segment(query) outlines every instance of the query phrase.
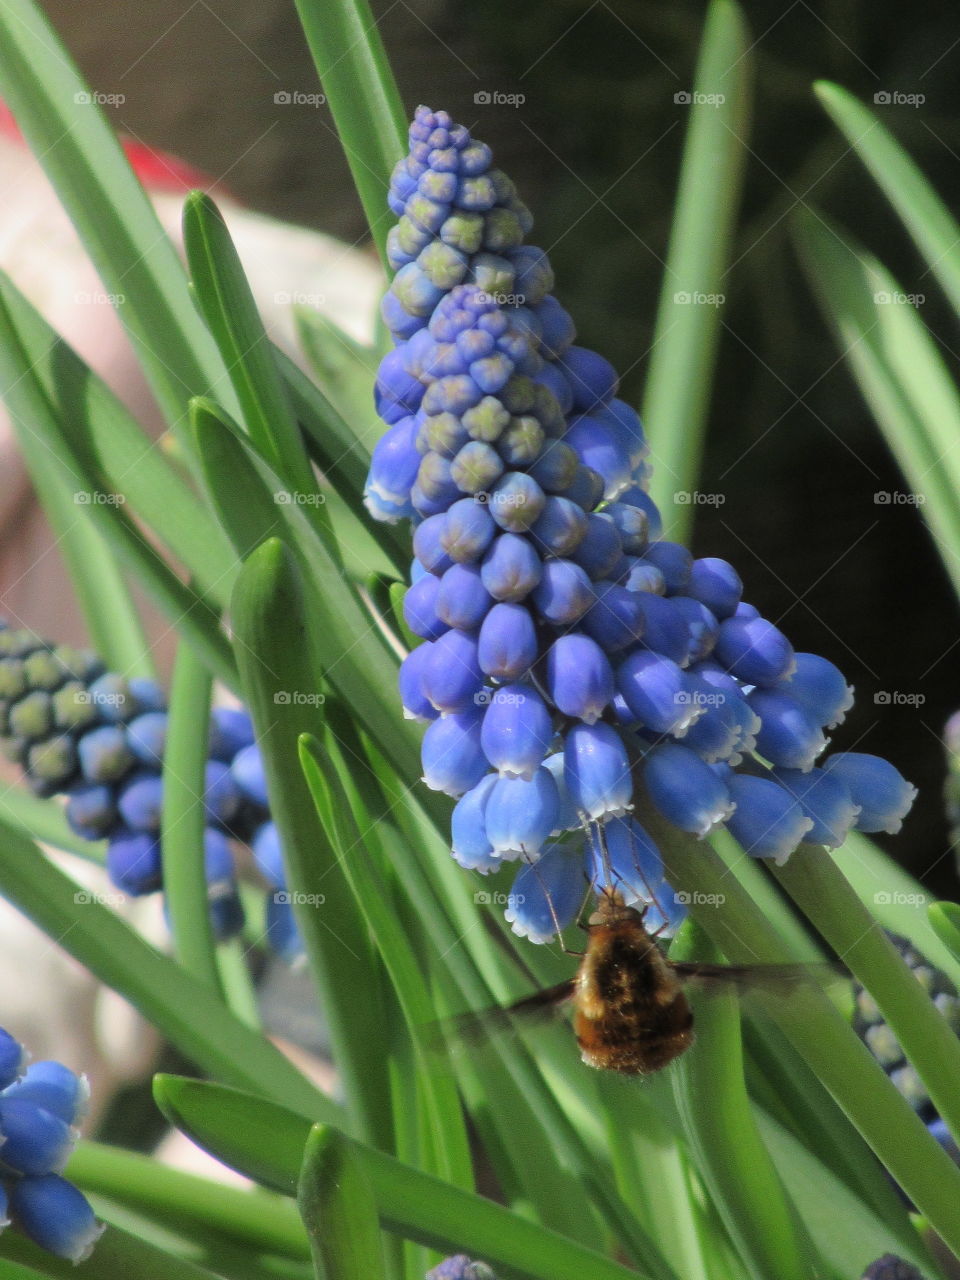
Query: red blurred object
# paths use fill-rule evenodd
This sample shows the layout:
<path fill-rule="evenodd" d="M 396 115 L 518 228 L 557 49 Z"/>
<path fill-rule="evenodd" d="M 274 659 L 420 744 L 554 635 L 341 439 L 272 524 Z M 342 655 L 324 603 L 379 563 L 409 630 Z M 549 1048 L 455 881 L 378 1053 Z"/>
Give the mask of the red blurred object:
<path fill-rule="evenodd" d="M 181 193 L 197 188 L 229 195 L 228 190 L 200 170 L 164 151 L 152 148 L 138 141 L 120 135 L 120 142 L 133 169 L 144 186 L 154 192 Z M 0 137 L 15 138 L 22 141 L 22 133 L 9 107 L 0 99 Z"/>

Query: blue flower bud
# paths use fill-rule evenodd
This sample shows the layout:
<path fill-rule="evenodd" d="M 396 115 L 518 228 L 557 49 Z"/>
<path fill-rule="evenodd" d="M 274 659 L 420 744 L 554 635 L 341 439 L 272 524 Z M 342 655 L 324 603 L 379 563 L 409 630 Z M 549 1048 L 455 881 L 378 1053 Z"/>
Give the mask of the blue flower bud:
<path fill-rule="evenodd" d="M 235 868 L 231 846 L 229 841 L 222 831 L 212 827 L 206 827 L 204 831 L 204 868 L 208 888 L 215 893 L 222 895 L 228 890 L 232 890 L 235 884 Z"/>
<path fill-rule="evenodd" d="M 465 869 L 478 871 L 484 874 L 497 869 L 501 864 L 500 858 L 495 854 L 486 833 L 485 812 L 487 802 L 498 777 L 496 773 L 488 773 L 478 784 L 461 796 L 454 808 L 451 820 L 452 852 L 454 859 Z"/>
<path fill-rule="evenodd" d="M 403 601 L 403 613 L 406 624 L 415 635 L 430 640 L 436 639 L 448 629 L 448 624 L 438 616 L 436 609 L 438 595 L 440 591 L 441 580 L 434 575 L 428 573 L 406 591 Z"/>
<path fill-rule="evenodd" d="M 806 838 L 807 842 L 824 845 L 830 849 L 839 848 L 845 841 L 848 831 L 853 827 L 860 812 L 859 806 L 855 804 L 848 788 L 840 778 L 817 767 L 807 772 L 790 769 L 774 769 L 773 776 L 798 801 L 804 814 L 813 824 Z"/>
<path fill-rule="evenodd" d="M 161 766 L 165 750 L 168 721 L 167 712 L 154 711 L 145 713 L 130 721 L 126 728 L 126 738 L 127 744 L 134 757 L 141 763 L 155 767 Z"/>
<path fill-rule="evenodd" d="M 0 1164 L 20 1174 L 39 1175 L 61 1171 L 76 1144 L 76 1134 L 67 1122 L 29 1100 L 0 1093 L 0 1133 L 4 1139 L 0 1151 Z"/>
<path fill-rule="evenodd" d="M 443 290 L 432 282 L 422 269 L 416 263 L 410 262 L 399 270 L 391 283 L 391 292 L 399 302 L 405 312 L 413 316 L 428 317 L 442 297 Z M 408 215 L 420 220 L 408 205 Z M 419 204 L 418 211 L 425 209 L 426 204 Z"/>
<path fill-rule="evenodd" d="M 562 749 L 546 757 L 542 765 L 552 774 L 557 785 L 559 800 L 559 809 L 555 825 L 551 835 L 558 836 L 566 832 L 580 829 L 582 825 L 580 817 L 567 789 L 564 768 L 564 753 Z"/>
<path fill-rule="evenodd" d="M 733 693 L 707 682 L 691 668 L 687 675 L 693 682 L 692 696 L 696 704 L 702 708 L 702 713 L 683 736 L 685 745 L 710 764 L 720 761 L 727 761 L 735 766 L 755 749 L 760 720 L 734 683 Z"/>
<path fill-rule="evenodd" d="M 27 1102 L 58 1118 L 65 1124 L 72 1127 L 78 1125 L 86 1114 L 90 1095 L 89 1084 L 85 1075 L 77 1075 L 63 1064 L 55 1061 L 43 1060 L 30 1064 L 21 1078 L 4 1089 L 2 1096 Z"/>
<path fill-rule="evenodd" d="M 89 1257 L 97 1240 L 106 1227 L 97 1223 L 92 1207 L 80 1191 L 64 1178 L 52 1173 L 36 1177 L 24 1178 L 13 1183 L 10 1190 L 10 1210 L 18 1228 L 40 1248 L 77 1264 Z"/>
<path fill-rule="evenodd" d="M 575 919 L 586 889 L 582 852 L 578 849 L 558 842 L 547 847 L 537 861 L 522 866 L 515 879 L 509 896 L 505 916 L 515 934 L 537 944 L 546 943 L 556 936 L 558 927 L 562 930 Z"/>
<path fill-rule="evenodd" d="M 770 858 L 781 866 L 813 827 L 812 820 L 805 816 L 800 805 L 786 789 L 773 780 L 741 774 L 731 774 L 727 783 L 731 798 L 736 807 L 725 825 L 747 854 L 759 858 Z"/>
<path fill-rule="evenodd" d="M 483 1262 L 472 1261 L 467 1255 L 459 1254 L 445 1259 L 426 1275 L 426 1280 L 497 1280 L 493 1270 Z"/>
<path fill-rule="evenodd" d="M 495 523 L 486 505 L 471 497 L 458 500 L 451 505 L 444 518 L 446 523 L 440 535 L 440 543 L 452 561 L 460 562 L 478 561 L 490 545 L 497 532 Z"/>
<path fill-rule="evenodd" d="M 594 407 L 590 412 L 596 418 L 614 428 L 627 451 L 632 469 L 637 467 L 649 452 L 640 417 L 634 409 L 622 400 L 613 399 L 608 404 Z"/>
<path fill-rule="evenodd" d="M 449 630 L 433 643 L 422 670 L 422 690 L 432 705 L 442 712 L 458 712 L 468 708 L 483 685 L 483 674 L 479 666 L 477 639 L 458 630 Z"/>
<path fill-rule="evenodd" d="M 462 415 L 462 422 L 469 438 L 480 442 L 495 443 L 509 424 L 511 415 L 500 399 L 486 395 L 477 405 L 472 407 Z"/>
<path fill-rule="evenodd" d="M 675 743 L 664 743 L 653 748 L 644 759 L 643 776 L 653 804 L 665 819 L 680 829 L 702 838 L 707 835 L 731 815 L 733 807 L 727 788 L 710 768 L 693 750 Z"/>
<path fill-rule="evenodd" d="M 603 498 L 605 484 L 604 479 L 594 468 L 580 464 L 573 480 L 564 492 L 564 496 L 578 504 L 585 512 L 592 512 Z"/>
<path fill-rule="evenodd" d="M 483 584 L 494 599 L 504 602 L 518 602 L 524 600 L 541 580 L 543 565 L 532 543 L 521 535 L 506 532 L 496 538 L 483 559 L 481 570 Z"/>
<path fill-rule="evenodd" d="M 410 501 L 410 492 L 416 479 L 421 459 L 416 446 L 418 427 L 414 417 L 408 416 L 401 419 L 390 428 L 374 447 L 371 464 L 364 491 L 365 504 L 373 517 L 382 520 L 381 510 L 391 510 L 397 512 L 391 518 L 392 522 L 414 513 Z"/>
<path fill-rule="evenodd" d="M 158 773 L 142 770 L 132 776 L 123 786 L 118 795 L 117 804 L 121 817 L 128 827 L 135 831 L 155 832 L 159 830 L 162 810 L 163 794 L 162 778 Z"/>
<path fill-rule="evenodd" d="M 121 827 L 109 840 L 106 859 L 106 865 L 109 876 L 114 885 L 132 896 L 139 896 L 157 891 L 162 885 L 162 871 L 160 843 L 153 835 L 143 832 L 134 832 Z"/>
<path fill-rule="evenodd" d="M 593 725 L 579 724 L 572 727 L 566 735 L 564 749 L 564 777 L 572 803 L 588 820 L 596 820 L 607 815 L 618 815 L 629 809 L 632 803 L 632 778 L 625 748 L 619 733 L 608 724 L 598 723 Z"/>
<path fill-rule="evenodd" d="M 544 351 L 551 359 L 559 358 L 565 353 L 573 342 L 576 335 L 574 323 L 570 315 L 553 295 L 548 295 L 532 308 L 541 324 L 541 344 Z"/>
<path fill-rule="evenodd" d="M 586 516 L 586 525 L 584 535 L 571 557 L 594 581 L 608 577 L 623 555 L 622 543 L 619 532 L 611 519 L 602 513 L 591 513 Z"/>
<path fill-rule="evenodd" d="M 70 789 L 65 812 L 66 819 L 72 830 L 85 839 L 95 840 L 105 837 L 118 822 L 114 787 L 104 784 L 79 783 Z"/>
<path fill-rule="evenodd" d="M 204 791 L 203 798 L 207 821 L 228 828 L 236 817 L 242 803 L 241 791 L 234 779 L 229 767 L 219 760 L 208 760 L 205 766 Z"/>
<path fill-rule="evenodd" d="M 614 498 L 630 485 L 632 471 L 628 449 L 619 432 L 613 426 L 595 417 L 583 416 L 572 419 L 564 438 L 577 453 L 584 464 L 597 472 L 604 480 L 603 496 L 608 499 Z"/>
<path fill-rule="evenodd" d="M 891 1253 L 886 1253 L 868 1266 L 860 1280 L 925 1280 L 924 1276 L 916 1266 Z"/>
<path fill-rule="evenodd" d="M 693 562 L 693 557 L 689 550 L 681 545 L 671 541 L 651 540 L 644 553 L 644 558 L 658 568 L 664 576 L 667 593 L 671 595 L 684 593 L 690 581 Z"/>
<path fill-rule="evenodd" d="M 761 724 L 756 736 L 757 748 L 760 754 L 773 765 L 807 771 L 827 745 L 827 740 L 813 717 L 799 704 L 786 694 L 773 691 L 757 689 L 748 696 L 750 707 L 760 718 Z"/>
<path fill-rule="evenodd" d="M 429 572 L 441 576 L 453 563 L 441 540 L 446 531 L 447 523 L 447 515 L 432 515 L 425 519 L 415 528 L 413 536 L 413 547 L 415 556 Z"/>
<path fill-rule="evenodd" d="M 497 483 L 489 496 L 489 513 L 500 528 L 513 533 L 524 533 L 537 519 L 543 510 L 546 498 L 543 491 L 533 478 L 525 473 L 514 471 L 505 474 Z"/>
<path fill-rule="evenodd" d="M 811 653 L 796 653 L 795 658 L 796 667 L 792 674 L 783 678 L 781 685 L 782 690 L 806 708 L 821 726 L 832 728 L 842 723 L 847 712 L 853 705 L 853 691 L 837 667 L 826 659 Z"/>
<path fill-rule="evenodd" d="M 534 246 L 520 245 L 509 254 L 516 273 L 516 290 L 525 298 L 527 307 L 533 307 L 540 303 L 553 287 L 554 275 L 547 252 Z M 538 321 L 538 333 L 543 328 Z"/>
<path fill-rule="evenodd" d="M 706 710 L 695 698 L 696 686 L 674 661 L 647 650 L 638 650 L 629 655 L 617 670 L 617 686 L 630 710 L 644 727 L 656 734 L 669 734 L 680 738 Z"/>
<path fill-rule="evenodd" d="M 96 706 L 101 720 L 116 724 L 122 723 L 132 718 L 141 710 L 146 710 L 138 705 L 130 683 L 125 677 L 109 671 L 90 684 L 88 692 L 90 701 Z"/>
<path fill-rule="evenodd" d="M 481 732 L 481 742 L 485 755 L 501 777 L 531 779 L 543 760 L 554 734 L 551 715 L 539 694 L 530 686 L 511 684 L 495 690 L 490 697 L 484 717 Z"/>
<path fill-rule="evenodd" d="M 461 492 L 472 495 L 488 491 L 497 483 L 504 471 L 504 461 L 499 452 L 484 441 L 471 440 L 458 451 L 451 464 L 450 475 Z"/>
<path fill-rule="evenodd" d="M 633 486 L 619 495 L 619 501 L 639 508 L 646 514 L 648 521 L 648 536 L 650 540 L 660 539 L 663 532 L 662 518 L 658 509 L 650 495 L 637 485 Z"/>
<path fill-rule="evenodd" d="M 644 919 L 647 930 L 661 929 L 672 933 L 687 914 L 672 888 L 663 878 L 663 866 L 660 851 L 646 830 L 631 817 L 608 819 L 603 825 L 603 842 L 599 840 L 596 830 L 591 831 L 587 854 L 588 876 L 596 891 L 615 890 L 622 895 L 627 905 L 646 904 Z"/>
<path fill-rule="evenodd" d="M 560 363 L 571 383 L 573 390 L 575 407 L 583 411 L 591 409 L 599 402 L 608 402 L 616 393 L 619 380 L 615 368 L 602 356 L 586 348 L 571 345 L 566 351 Z"/>
<path fill-rule="evenodd" d="M 229 764 L 238 752 L 254 742 L 254 731 L 252 719 L 245 709 L 231 707 L 214 707 L 211 713 L 208 755 Z M 135 727 L 142 726 L 148 716 L 141 716 L 127 725 L 127 738 L 132 750 L 136 753 L 135 740 L 142 746 L 145 736 L 142 731 L 138 732 Z M 152 717 L 159 713 L 147 713 Z M 151 763 L 157 763 L 155 758 Z"/>
<path fill-rule="evenodd" d="M 481 744 L 481 731 L 482 707 L 472 706 L 469 710 L 445 715 L 428 727 L 421 746 L 421 758 L 424 771 L 423 780 L 429 788 L 458 797 L 476 786 L 488 771 L 489 765 Z"/>
<path fill-rule="evenodd" d="M 720 621 L 734 614 L 742 592 L 742 583 L 734 567 L 724 560 L 712 556 L 694 560 L 685 593 L 706 605 Z"/>
<path fill-rule="evenodd" d="M 18 1079 L 25 1068 L 28 1058 L 26 1050 L 6 1029 L 0 1028 L 0 1088 L 6 1088 Z"/>
<path fill-rule="evenodd" d="M 495 603 L 484 586 L 479 566 L 472 564 L 456 564 L 447 570 L 440 582 L 434 606 L 438 618 L 448 625 L 461 630 L 474 630 L 479 628 Z"/>
<path fill-rule="evenodd" d="M 615 690 L 613 671 L 602 649 L 588 636 L 578 633 L 569 633 L 558 638 L 547 652 L 546 683 L 550 698 L 563 714 L 593 724 L 599 719 L 613 698 Z"/>
<path fill-rule="evenodd" d="M 77 750 L 82 774 L 90 782 L 113 782 L 125 775 L 134 763 L 134 757 L 128 745 L 123 727 L 118 725 L 102 725 L 85 733 L 77 745 Z"/>
<path fill-rule="evenodd" d="M 375 405 L 378 415 L 387 423 L 394 424 L 406 416 L 415 414 L 421 402 L 424 389 L 423 384 L 405 368 L 402 348 L 389 351 L 380 362 L 375 385 Z"/>
<path fill-rule="evenodd" d="M 543 510 L 530 531 L 535 544 L 546 556 L 569 557 L 574 553 L 582 541 L 587 531 L 587 516 L 578 505 L 561 496 L 550 496 L 546 500 Z"/>
<path fill-rule="evenodd" d="M 289 893 L 281 890 L 271 890 L 265 896 L 264 932 L 271 948 L 281 961 L 292 967 L 299 967 L 305 956 L 304 943 L 297 924 Z"/>
<path fill-rule="evenodd" d="M 494 851 L 502 860 L 514 860 L 520 857 L 535 858 L 555 828 L 559 811 L 559 797 L 555 779 L 550 771 L 541 766 L 530 781 L 519 778 L 498 778 L 487 800 L 484 815 L 487 835 Z"/>
<path fill-rule="evenodd" d="M 787 678 L 794 667 L 794 653 L 792 645 L 778 628 L 761 617 L 755 618 L 727 617 L 721 624 L 715 648 L 715 658 L 732 672 L 734 676 L 748 684 L 769 687 Z"/>
<path fill-rule="evenodd" d="M 692 638 L 685 615 L 672 599 L 649 593 L 638 593 L 637 598 L 643 621 L 643 642 L 645 647 L 662 656 L 669 658 L 680 666 L 686 666 L 690 660 Z"/>
<path fill-rule="evenodd" d="M 424 516 L 439 514 L 445 511 L 450 504 L 461 497 L 461 490 L 451 475 L 451 461 L 439 453 L 429 450 L 422 458 L 416 481 L 411 491 L 411 500 L 418 513 Z"/>
<path fill-rule="evenodd" d="M 582 629 L 608 653 L 613 653 L 632 645 L 642 637 L 644 628 L 644 617 L 637 594 L 611 582 L 598 582 L 594 588 L 595 601 L 581 620 Z"/>
<path fill-rule="evenodd" d="M 428 643 L 413 649 L 402 662 L 398 676 L 398 683 L 404 718 L 422 721 L 431 721 L 436 719 L 439 713 L 429 700 L 423 690 L 423 677 L 425 666 L 429 661 L 432 645 Z"/>
<path fill-rule="evenodd" d="M 500 603 L 493 606 L 482 623 L 478 641 L 478 659 L 481 670 L 489 677 L 502 681 L 514 681 L 524 676 L 537 658 L 538 644 L 535 626 L 529 610 L 525 606 L 511 603 Z"/>
<path fill-rule="evenodd" d="M 230 765 L 231 772 L 238 787 L 247 798 L 264 807 L 270 807 L 263 758 L 258 744 L 252 743 L 236 754 Z"/>
<path fill-rule="evenodd" d="M 286 876 L 282 853 L 282 845 L 279 832 L 274 822 L 268 820 L 258 827 L 251 841 L 252 854 L 257 868 L 270 885 L 286 890 Z"/>
<path fill-rule="evenodd" d="M 843 782 L 861 811 L 855 823 L 856 830 L 872 833 L 884 831 L 890 834 L 897 834 L 917 794 L 917 789 L 905 780 L 896 768 L 884 759 L 869 754 L 847 752 L 831 754 L 823 763 L 824 771 Z"/>
<path fill-rule="evenodd" d="M 649 521 L 646 512 L 640 507 L 621 501 L 607 503 L 603 513 L 611 518 L 619 531 L 624 552 L 630 555 L 642 555 L 648 544 Z"/>
<path fill-rule="evenodd" d="M 667 594 L 666 582 L 662 571 L 645 557 L 625 556 L 610 576 L 628 590 L 662 596 Z"/>
<path fill-rule="evenodd" d="M 563 559 L 551 559 L 543 563 L 541 580 L 532 592 L 532 599 L 541 617 L 554 625 L 567 626 L 577 622 L 595 602 L 595 595 L 589 578 L 583 569 L 572 561 Z"/>
<path fill-rule="evenodd" d="M 700 602 L 683 595 L 671 595 L 670 600 L 683 616 L 687 626 L 689 639 L 687 657 L 690 663 L 701 661 L 713 652 L 719 633 L 720 624 L 707 607 Z"/>

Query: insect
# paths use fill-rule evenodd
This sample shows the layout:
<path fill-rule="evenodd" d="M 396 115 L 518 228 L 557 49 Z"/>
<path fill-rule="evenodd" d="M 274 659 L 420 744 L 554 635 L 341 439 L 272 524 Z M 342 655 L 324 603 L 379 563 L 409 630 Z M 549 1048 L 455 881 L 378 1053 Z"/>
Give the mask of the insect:
<path fill-rule="evenodd" d="M 621 891 L 607 886 L 598 891 L 597 907 L 587 921 L 588 942 L 575 977 L 524 998 L 499 1013 L 505 1018 L 546 1012 L 564 1004 L 573 1004 L 574 1030 L 584 1062 L 595 1068 L 633 1075 L 649 1075 L 663 1068 L 691 1047 L 694 1041 L 693 1014 L 683 987 L 689 982 L 705 988 L 772 988 L 782 992 L 802 981 L 836 979 L 839 970 L 833 965 L 787 964 L 733 965 L 670 961 L 644 925 L 645 910 L 626 905 Z"/>

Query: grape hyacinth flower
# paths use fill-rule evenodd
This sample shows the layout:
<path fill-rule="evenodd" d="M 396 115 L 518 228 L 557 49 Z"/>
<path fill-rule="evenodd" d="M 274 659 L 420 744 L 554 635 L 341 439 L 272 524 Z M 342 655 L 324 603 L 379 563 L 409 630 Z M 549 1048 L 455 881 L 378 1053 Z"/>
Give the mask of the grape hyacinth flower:
<path fill-rule="evenodd" d="M 108 673 L 94 653 L 54 645 L 0 622 L 0 750 L 21 767 L 31 788 L 40 796 L 64 795 L 66 821 L 77 836 L 90 841 L 107 840 L 105 866 L 114 885 L 131 897 L 162 890 L 163 878 L 159 831 L 163 795 L 162 776 L 168 718 L 164 693 L 154 681 Z M 212 921 L 218 938 L 236 934 L 244 923 L 230 841 L 256 846 L 277 838 L 270 816 L 263 763 L 248 713 L 241 708 L 217 707 L 211 712 L 204 795 L 205 817 L 204 854 Z M 281 917 L 293 912 L 287 902 L 272 905 L 266 938 L 283 937 L 283 949 L 289 956 L 296 934 Z M 268 905 L 284 884 L 276 877 L 282 864 L 279 853 L 270 862 Z"/>
<path fill-rule="evenodd" d="M 445 1259 L 426 1274 L 425 1280 L 497 1280 L 495 1273 L 486 1263 L 471 1260 L 468 1256 L 460 1254 Z"/>
<path fill-rule="evenodd" d="M 783 862 L 804 839 L 837 848 L 850 829 L 895 831 L 913 802 L 914 790 L 888 763 L 857 752 L 826 756 L 827 738 L 851 706 L 852 691 L 836 666 L 815 654 L 796 653 L 787 635 L 743 599 L 743 583 L 734 566 L 663 539 L 660 515 L 648 494 L 647 448 L 639 416 L 618 397 L 618 373 L 603 356 L 576 344 L 575 324 L 556 297 L 548 254 L 526 242 L 533 218 L 487 147 L 443 111 L 419 107 L 409 128 L 409 153 L 394 168 L 387 201 L 398 220 L 387 240 L 393 277 L 381 311 L 395 344 L 378 367 L 374 401 L 387 429 L 374 453 L 364 499 L 374 519 L 412 521 L 414 559 L 404 612 L 409 627 L 422 641 L 403 662 L 399 685 L 404 715 L 430 722 L 423 743 L 423 780 L 458 799 L 453 825 L 453 855 L 466 867 L 487 873 L 514 859 L 529 907 L 508 906 L 513 929 L 541 942 L 557 930 L 541 909 L 548 895 L 570 912 L 576 889 L 609 881 L 613 869 L 596 856 L 599 824 L 611 835 L 641 800 L 677 829 L 699 838 L 724 825 L 751 856 Z M 630 836 L 648 866 L 660 856 L 639 824 Z M 631 886 L 626 864 L 615 875 Z"/>
<path fill-rule="evenodd" d="M 105 1227 L 97 1222 L 92 1207 L 78 1189 L 60 1175 L 77 1139 L 89 1096 L 88 1081 L 54 1060 L 26 1064 L 27 1056 L 22 1046 L 4 1029 L 0 1028 L 0 1231 L 10 1223 L 40 1247 L 57 1256 L 78 1263 L 88 1257 Z"/>

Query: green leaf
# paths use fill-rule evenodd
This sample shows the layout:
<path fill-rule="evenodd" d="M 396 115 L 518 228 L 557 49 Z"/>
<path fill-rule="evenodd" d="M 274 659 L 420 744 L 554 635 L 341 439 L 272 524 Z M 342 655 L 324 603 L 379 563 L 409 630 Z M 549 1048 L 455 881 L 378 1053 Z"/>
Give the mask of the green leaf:
<path fill-rule="evenodd" d="M 377 22 L 366 0 L 296 0 L 297 10 L 338 135 L 346 155 L 374 241 L 386 268 L 385 242 L 392 216 L 385 203 L 391 170 L 406 150 L 405 112 L 385 52 Z"/>
<path fill-rule="evenodd" d="M 802 1280 L 815 1271 L 815 1259 L 808 1240 L 804 1238 L 778 1172 L 758 1132 L 745 1086 L 738 1009 L 734 992 L 692 999 L 696 1023 L 697 1044 L 677 1060 L 673 1073 L 674 1094 L 699 1171 L 751 1277 L 764 1280 L 775 1274 L 779 1280 Z M 670 959 L 716 961 L 722 957 L 706 944 L 702 931 L 689 921 L 671 946 Z"/>
<path fill-rule="evenodd" d="M 93 1280 L 160 1280 L 216 1280 L 215 1273 L 143 1240 L 114 1224 L 110 1224 L 95 1246 L 91 1257 L 82 1264 L 82 1275 Z M 0 1240 L 0 1257 L 34 1268 L 42 1275 L 59 1280 L 73 1280 L 78 1273 L 74 1263 L 54 1257 L 15 1232 L 7 1232 Z"/>
<path fill-rule="evenodd" d="M 298 493 L 315 493 L 316 485 L 306 457 L 298 428 L 251 290 L 223 217 L 211 198 L 203 192 L 193 192 L 186 201 L 183 218 L 184 243 L 196 299 L 224 361 L 241 407 L 241 416 L 257 449 Z"/>
<path fill-rule="evenodd" d="M 106 291 L 118 297 L 118 315 L 128 330 L 145 373 L 169 423 L 176 424 L 182 416 L 187 398 L 219 383 L 224 371 L 212 342 L 190 303 L 183 267 L 111 129 L 54 30 L 32 0 L 9 0 L 0 11 L 0 75 L 5 97 L 32 150 L 44 168 L 92 260 Z"/>
<path fill-rule="evenodd" d="M 794 230 L 801 259 L 846 361 L 890 448 L 919 501 L 918 509 L 931 531 L 948 574 L 960 594 L 960 460 L 955 447 L 960 429 L 960 395 L 932 337 L 912 306 L 894 299 L 903 295 L 898 284 L 878 261 L 820 216 L 803 210 L 794 216 Z"/>
<path fill-rule="evenodd" d="M 357 1142 L 346 1139 L 371 1185 L 383 1227 L 448 1253 L 465 1252 L 505 1270 L 504 1280 L 513 1275 L 539 1280 L 623 1280 L 647 1276 L 647 1271 L 631 1271 L 564 1237 L 528 1221 L 497 1204 L 444 1183 Z M 160 1074 L 153 1083 L 157 1103 L 168 1119 L 199 1145 L 230 1166 L 289 1195 L 295 1194 L 310 1126 L 302 1118 L 277 1106 L 232 1089 Z"/>
<path fill-rule="evenodd" d="M 341 1110 L 319 1093 L 271 1043 L 236 1020 L 207 988 L 145 942 L 126 923 L 46 859 L 37 848 L 7 824 L 0 824 L 0 893 L 103 982 L 128 1000 L 189 1059 L 213 1075 L 271 1097 L 283 1097 L 289 1104 L 316 1118 L 341 1118 Z"/>
<path fill-rule="evenodd" d="M 930 923 L 939 940 L 948 948 L 956 960 L 960 962 L 960 906 L 951 902 L 937 902 L 931 904 L 928 909 L 928 915 Z"/>
<path fill-rule="evenodd" d="M 212 684 L 210 674 L 189 646 L 181 646 L 177 653 L 171 686 L 169 719 L 162 763 L 163 804 L 161 825 L 163 884 L 176 958 L 185 971 L 208 986 L 222 1001 L 223 993 L 216 958 L 205 869 L 204 838 L 206 819 L 204 800 Z"/>
<path fill-rule="evenodd" d="M 821 80 L 814 87 L 817 97 L 895 209 L 951 301 L 954 311 L 960 316 L 960 226 L 922 172 L 889 131 L 870 110 L 840 86 Z"/>
<path fill-rule="evenodd" d="M 112 500 L 113 495 L 104 491 L 104 483 L 90 468 L 66 437 L 61 424 L 47 400 L 18 337 L 4 299 L 0 295 L 0 384 L 6 387 L 5 395 L 12 423 L 19 439 L 31 433 L 47 448 L 50 473 L 64 489 L 87 493 L 90 520 L 134 571 L 170 619 L 196 647 L 215 674 L 231 687 L 237 686 L 231 650 L 207 601 L 189 586 L 181 582 L 124 511 L 122 504 Z"/>
<path fill-rule="evenodd" d="M 55 412 L 64 436 L 91 470 L 105 479 L 101 488 L 123 494 L 132 510 L 147 524 L 189 572 L 197 587 L 214 601 L 225 604 L 237 565 L 221 530 L 197 498 L 197 493 L 165 456 L 163 441 L 152 441 L 109 388 L 43 318 L 8 278 L 0 271 L 0 292 L 32 371 Z M 30 442 L 22 438 L 21 446 L 26 453 Z M 112 614 L 101 608 L 113 624 Z"/>
<path fill-rule="evenodd" d="M 723 304 L 697 302 L 698 297 L 722 297 L 726 288 L 746 151 L 753 42 L 740 8 L 731 0 L 711 0 L 694 81 L 695 94 L 690 117 L 644 395 L 642 412 L 655 466 L 652 492 L 664 517 L 665 533 L 680 541 L 687 541 L 695 505 L 678 503 L 675 494 L 696 490 Z"/>
<path fill-rule="evenodd" d="M 228 1236 L 254 1253 L 277 1254 L 303 1260 L 310 1258 L 310 1250 L 299 1215 L 289 1199 L 266 1192 L 237 1188 L 165 1165 L 153 1157 L 82 1140 L 70 1158 L 64 1174 L 87 1194 L 99 1194 L 135 1209 L 158 1221 L 176 1222 L 180 1226 L 193 1223 Z"/>
<path fill-rule="evenodd" d="M 314 1126 L 307 1138 L 297 1197 L 300 1212 L 310 1240 L 317 1280 L 377 1280 L 385 1275 L 376 1203 L 370 1182 L 354 1147 L 338 1130 Z"/>
<path fill-rule="evenodd" d="M 262 544 L 246 561 L 237 582 L 231 611 L 247 705 L 254 721 L 265 767 L 272 817 L 279 829 L 295 913 L 325 1015 L 355 1131 L 386 1147 L 392 1139 L 388 1080 L 378 1034 L 384 1023 L 375 957 L 342 868 L 319 823 L 300 766 L 297 741 L 302 733 L 323 733 L 323 700 L 317 677 L 324 667 L 322 634 L 293 554 L 276 538 Z M 364 991 L 364 999 L 356 1000 L 356 990 Z"/>

